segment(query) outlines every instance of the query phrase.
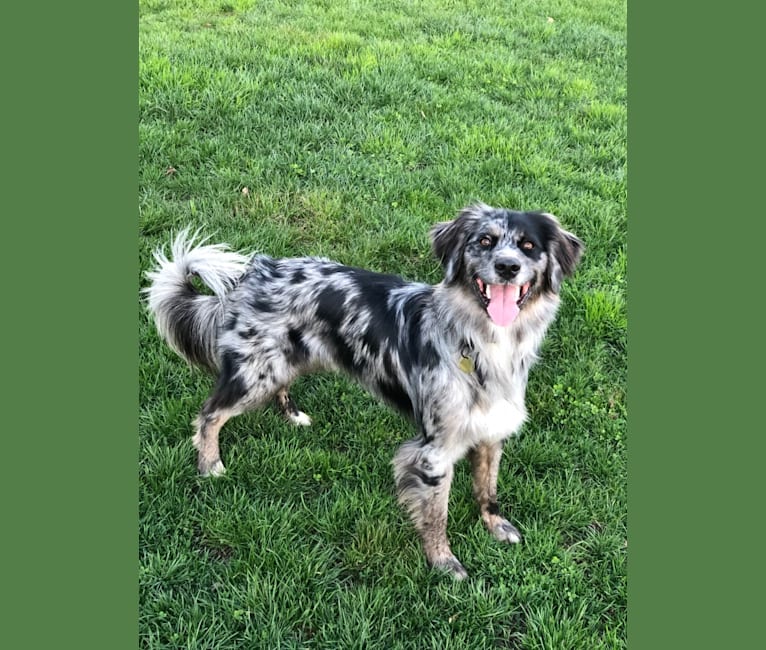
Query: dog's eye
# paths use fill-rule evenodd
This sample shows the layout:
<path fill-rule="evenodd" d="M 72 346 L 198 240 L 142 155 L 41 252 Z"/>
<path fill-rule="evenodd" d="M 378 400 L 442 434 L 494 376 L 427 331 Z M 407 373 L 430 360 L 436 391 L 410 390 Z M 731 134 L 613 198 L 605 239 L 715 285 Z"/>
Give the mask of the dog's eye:
<path fill-rule="evenodd" d="M 492 246 L 492 239 L 489 235 L 485 235 L 480 238 L 479 242 L 480 246 L 484 248 L 488 248 Z"/>
<path fill-rule="evenodd" d="M 524 240 L 521 244 L 521 249 L 529 251 L 535 249 L 535 245 L 532 241 L 528 240 Z"/>

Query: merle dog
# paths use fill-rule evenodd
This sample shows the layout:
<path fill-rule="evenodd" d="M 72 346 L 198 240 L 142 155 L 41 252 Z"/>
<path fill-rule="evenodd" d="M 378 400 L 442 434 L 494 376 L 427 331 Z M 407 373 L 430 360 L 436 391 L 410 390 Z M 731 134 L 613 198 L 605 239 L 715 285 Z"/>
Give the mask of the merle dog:
<path fill-rule="evenodd" d="M 288 418 L 297 425 L 310 425 L 310 418 L 298 409 L 287 391 L 299 375 L 324 368 L 344 371 L 413 421 L 418 435 L 400 446 L 392 463 L 400 503 L 407 509 L 421 537 L 428 562 L 462 579 L 468 574 L 452 552 L 446 534 L 449 490 L 455 462 L 468 454 L 472 465 L 474 494 L 489 532 L 502 542 L 520 542 L 520 532 L 498 511 L 497 481 L 503 441 L 518 431 L 526 419 L 525 396 L 528 374 L 547 329 L 558 309 L 561 280 L 575 271 L 583 244 L 548 213 L 511 211 L 478 204 L 464 209 L 455 220 L 436 224 L 431 231 L 433 249 L 444 270 L 444 281 L 433 286 L 315 258 L 275 259 L 259 253 L 249 258 L 227 250 L 226 245 L 204 245 L 184 230 L 172 244 L 172 261 L 156 251 L 157 268 L 149 273 L 148 304 L 161 335 L 180 356 L 215 373 L 218 381 L 196 420 L 193 441 L 198 450 L 198 469 L 204 476 L 224 473 L 218 445 L 219 431 L 228 419 L 274 399 Z M 197 292 L 191 279 L 196 274 L 214 295 Z"/>

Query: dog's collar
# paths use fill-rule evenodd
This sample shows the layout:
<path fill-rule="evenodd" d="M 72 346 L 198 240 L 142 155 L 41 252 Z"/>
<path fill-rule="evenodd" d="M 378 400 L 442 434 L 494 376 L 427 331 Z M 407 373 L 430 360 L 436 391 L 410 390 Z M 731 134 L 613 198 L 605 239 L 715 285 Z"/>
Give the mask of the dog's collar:
<path fill-rule="evenodd" d="M 467 374 L 472 374 L 476 369 L 476 354 L 471 345 L 464 342 L 460 352 L 460 357 L 458 361 L 458 366 L 460 370 Z"/>

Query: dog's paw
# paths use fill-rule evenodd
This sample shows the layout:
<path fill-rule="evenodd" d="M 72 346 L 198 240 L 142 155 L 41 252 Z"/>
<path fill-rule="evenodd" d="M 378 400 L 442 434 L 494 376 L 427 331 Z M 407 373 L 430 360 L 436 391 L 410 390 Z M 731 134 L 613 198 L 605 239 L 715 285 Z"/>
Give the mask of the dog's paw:
<path fill-rule="evenodd" d="M 496 521 L 489 530 L 495 538 L 500 541 L 514 544 L 521 542 L 521 533 L 508 521 L 498 517 Z"/>
<path fill-rule="evenodd" d="M 296 413 L 290 413 L 287 415 L 288 419 L 293 425 L 306 427 L 312 424 L 311 418 L 305 413 L 301 411 L 297 411 Z"/>
<path fill-rule="evenodd" d="M 455 580 L 462 580 L 468 578 L 468 573 L 458 559 L 453 555 L 442 558 L 431 563 L 432 568 L 450 574 Z"/>
<path fill-rule="evenodd" d="M 201 476 L 206 477 L 214 477 L 221 476 L 225 474 L 226 470 L 221 460 L 219 459 L 209 464 L 200 464 L 199 468 L 199 472 Z"/>

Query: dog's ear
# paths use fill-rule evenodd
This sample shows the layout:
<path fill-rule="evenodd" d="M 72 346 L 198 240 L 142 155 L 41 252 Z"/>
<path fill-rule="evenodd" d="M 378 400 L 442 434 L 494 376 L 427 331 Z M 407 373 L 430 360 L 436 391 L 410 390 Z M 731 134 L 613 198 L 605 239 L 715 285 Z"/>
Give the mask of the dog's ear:
<path fill-rule="evenodd" d="M 463 259 L 464 231 L 456 218 L 455 220 L 442 222 L 435 224 L 430 231 L 433 252 L 442 265 L 445 276 L 445 280 L 448 284 L 454 282 L 460 275 L 462 269 Z"/>
<path fill-rule="evenodd" d="M 553 228 L 553 234 L 546 280 L 551 290 L 558 293 L 564 277 L 572 276 L 584 250 L 584 243 L 572 233 L 562 228 L 558 220 L 554 215 L 547 213 L 539 213 L 543 218 L 548 219 Z"/>
<path fill-rule="evenodd" d="M 471 206 L 462 210 L 454 220 L 437 223 L 432 228 L 430 232 L 434 254 L 444 268 L 445 280 L 447 284 L 453 283 L 461 277 L 463 270 L 464 262 L 463 258 L 465 246 L 473 223 L 477 218 L 477 211 L 480 206 Z"/>

